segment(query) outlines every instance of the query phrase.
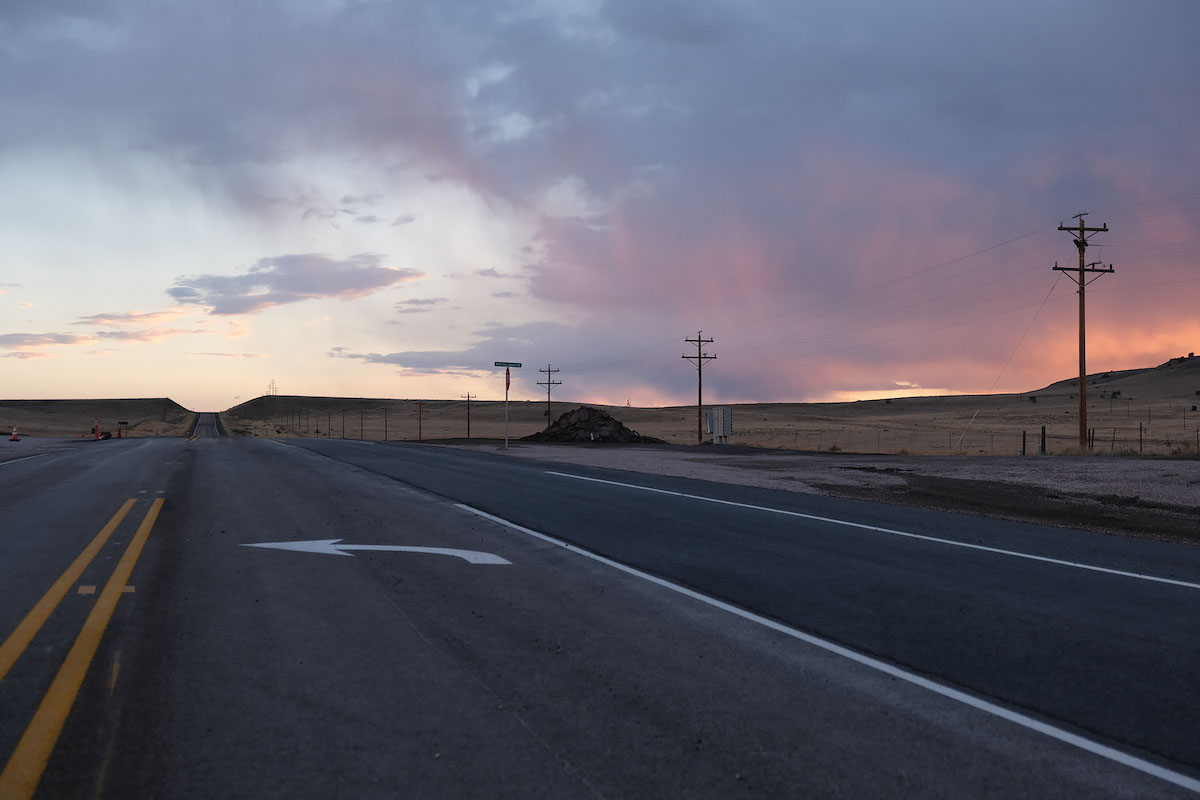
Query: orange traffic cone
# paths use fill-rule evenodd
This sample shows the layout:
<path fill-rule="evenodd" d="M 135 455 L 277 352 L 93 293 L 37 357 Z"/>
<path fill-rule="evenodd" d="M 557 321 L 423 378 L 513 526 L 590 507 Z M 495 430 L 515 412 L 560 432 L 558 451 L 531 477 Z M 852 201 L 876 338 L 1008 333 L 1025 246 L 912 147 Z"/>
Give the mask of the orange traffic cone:
<path fill-rule="evenodd" d="M 12 435 L 11 433 L 10 441 L 20 441 L 15 425 L 12 430 Z"/>

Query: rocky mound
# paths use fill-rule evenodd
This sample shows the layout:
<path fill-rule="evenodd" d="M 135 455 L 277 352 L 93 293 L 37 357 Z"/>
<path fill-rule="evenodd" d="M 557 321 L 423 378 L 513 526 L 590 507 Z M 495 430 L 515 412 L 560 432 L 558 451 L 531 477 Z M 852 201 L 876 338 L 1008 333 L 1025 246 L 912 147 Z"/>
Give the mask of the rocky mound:
<path fill-rule="evenodd" d="M 605 411 L 585 406 L 565 413 L 552 423 L 547 430 L 523 437 L 521 441 L 540 442 L 594 442 L 617 443 L 665 443 L 663 440 L 641 435 L 628 428 Z"/>

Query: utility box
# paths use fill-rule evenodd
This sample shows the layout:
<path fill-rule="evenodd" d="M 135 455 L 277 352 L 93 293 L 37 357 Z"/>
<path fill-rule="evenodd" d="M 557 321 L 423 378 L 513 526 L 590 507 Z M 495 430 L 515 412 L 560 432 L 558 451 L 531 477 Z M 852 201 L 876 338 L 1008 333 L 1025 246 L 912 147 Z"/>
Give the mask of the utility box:
<path fill-rule="evenodd" d="M 709 412 L 706 414 L 707 432 L 712 435 L 714 443 L 727 443 L 732 433 L 732 408 L 722 407 Z"/>

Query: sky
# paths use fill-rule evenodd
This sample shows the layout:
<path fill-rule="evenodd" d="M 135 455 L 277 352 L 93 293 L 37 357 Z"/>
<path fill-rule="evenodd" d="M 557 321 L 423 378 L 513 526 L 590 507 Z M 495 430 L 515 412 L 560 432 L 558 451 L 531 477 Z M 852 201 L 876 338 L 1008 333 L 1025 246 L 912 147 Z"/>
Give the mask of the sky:
<path fill-rule="evenodd" d="M 513 374 L 512 399 L 545 398 L 543 369 L 556 368 L 555 400 L 650 406 L 695 403 L 697 338 L 703 338 L 705 402 L 791 402 L 1033 390 L 1078 373 L 1078 296 L 1070 275 L 1052 267 L 1078 265 L 1078 251 L 1060 223 L 1110 228 L 1092 237 L 1086 260 L 1114 266 L 1086 288 L 1089 372 L 1150 366 L 1200 349 L 1200 4 L 1184 0 L 970 3 L 580 0 L 414 2 L 350 0 L 3 0 L 0 20 L 0 399 L 168 396 L 194 410 L 219 411 L 266 393 L 359 397 L 504 399 L 503 361 L 523 363 Z"/>

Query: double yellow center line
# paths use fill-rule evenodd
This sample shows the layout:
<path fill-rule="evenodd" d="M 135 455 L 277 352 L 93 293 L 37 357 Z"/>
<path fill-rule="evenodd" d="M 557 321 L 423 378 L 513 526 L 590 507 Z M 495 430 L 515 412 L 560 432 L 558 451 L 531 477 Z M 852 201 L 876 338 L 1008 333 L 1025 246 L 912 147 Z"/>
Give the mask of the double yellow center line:
<path fill-rule="evenodd" d="M 100 595 L 35 714 L 0 776 L 0 798 L 7 800 L 26 800 L 32 797 L 103 635 L 164 502 L 161 497 L 153 502 Z M 128 499 L 45 594 L 0 647 L 0 682 L 24 651 L 70 589 L 135 505 L 136 499 Z"/>

